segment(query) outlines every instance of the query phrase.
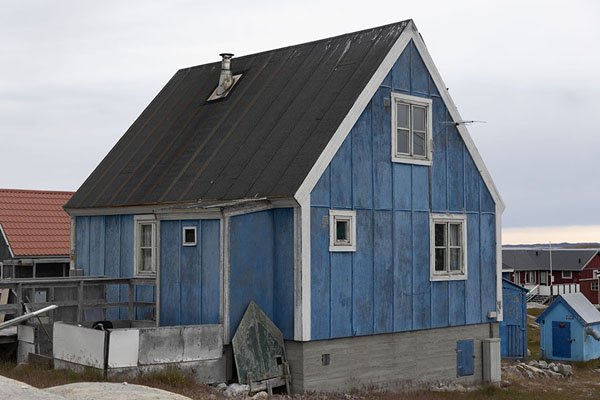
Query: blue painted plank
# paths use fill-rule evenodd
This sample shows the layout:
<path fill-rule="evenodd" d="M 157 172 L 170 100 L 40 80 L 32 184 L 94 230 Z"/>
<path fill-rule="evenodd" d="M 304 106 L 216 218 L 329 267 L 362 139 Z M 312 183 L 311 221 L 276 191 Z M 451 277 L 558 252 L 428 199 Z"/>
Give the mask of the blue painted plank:
<path fill-rule="evenodd" d="M 480 208 L 480 181 L 481 181 L 479 172 L 472 158 L 468 152 L 465 152 L 464 162 L 465 168 L 465 207 L 467 212 L 479 212 Z"/>
<path fill-rule="evenodd" d="M 394 208 L 396 210 L 410 210 L 412 207 L 412 164 L 393 163 L 392 167 L 393 169 L 393 186 Z"/>
<path fill-rule="evenodd" d="M 106 237 L 105 242 L 105 268 L 106 276 L 115 278 L 120 277 L 120 242 L 121 238 L 120 231 L 121 225 L 120 216 L 105 216 L 105 233 Z M 119 290 L 118 285 L 107 285 L 106 292 L 108 301 L 113 302 L 119 302 Z M 114 308 L 109 308 L 106 313 L 106 318 L 110 320 L 118 319 L 119 315 L 118 309 Z"/>
<path fill-rule="evenodd" d="M 311 205 L 316 205 L 329 207 L 330 203 L 330 171 L 331 167 L 328 166 L 313 189 L 311 193 Z"/>
<path fill-rule="evenodd" d="M 275 256 L 273 282 L 274 282 L 274 322 L 281 331 L 285 339 L 294 340 L 294 231 L 293 227 L 294 221 L 294 210 L 291 208 L 275 209 Z"/>
<path fill-rule="evenodd" d="M 420 55 L 413 42 L 411 40 L 411 92 L 418 94 L 429 94 L 429 74 L 427 69 Z"/>
<path fill-rule="evenodd" d="M 409 43 L 406 47 L 392 68 L 392 84 L 393 90 L 398 91 L 410 91 L 410 73 L 411 69 L 410 62 L 411 45 Z"/>
<path fill-rule="evenodd" d="M 447 110 L 442 100 L 438 98 L 433 98 L 433 134 L 434 146 L 432 166 L 431 170 L 432 178 L 432 210 L 447 212 L 447 166 L 446 162 L 447 144 L 447 128 L 448 126 L 445 122 L 447 118 Z"/>
<path fill-rule="evenodd" d="M 89 233 L 90 217 L 85 216 L 83 217 L 76 217 L 76 269 L 82 269 L 85 276 L 89 276 L 90 272 L 89 255 L 90 257 L 89 248 L 90 248 Z"/>
<path fill-rule="evenodd" d="M 373 215 L 371 210 L 357 210 L 356 216 L 357 224 L 357 242 L 356 251 L 354 256 L 353 273 L 353 330 L 355 335 L 362 335 L 374 333 L 373 326 L 373 240 Z"/>
<path fill-rule="evenodd" d="M 431 282 L 431 327 L 435 328 L 440 327 L 444 327 L 449 325 L 449 308 L 448 281 L 438 281 L 436 282 Z"/>
<path fill-rule="evenodd" d="M 439 91 L 434 82 L 432 77 L 430 75 L 429 77 L 429 93 L 431 96 L 435 96 L 439 97 L 440 95 Z M 443 89 L 445 89 L 444 87 Z"/>
<path fill-rule="evenodd" d="M 392 190 L 393 186 L 392 178 L 391 147 L 391 134 L 390 107 L 384 107 L 384 99 L 390 99 L 390 90 L 385 88 L 380 88 L 373 97 L 372 106 L 373 157 L 374 173 L 374 207 L 377 209 L 384 209 L 391 210 L 393 198 Z"/>
<path fill-rule="evenodd" d="M 482 179 L 480 179 L 481 201 L 481 212 L 495 212 L 495 204 L 493 199 L 485 184 Z"/>
<path fill-rule="evenodd" d="M 348 337 L 353 335 L 352 320 L 352 281 L 353 271 L 352 264 L 353 254 L 350 252 L 333 252 L 330 257 L 331 263 L 331 337 Z"/>
<path fill-rule="evenodd" d="M 390 71 L 386 76 L 383 81 L 381 85 L 382 86 L 387 88 L 391 88 L 392 86 L 392 71 Z"/>
<path fill-rule="evenodd" d="M 180 248 L 181 255 L 180 274 L 180 301 L 182 305 L 180 308 L 180 319 L 179 323 L 182 325 L 193 325 L 202 323 L 202 298 L 201 294 L 203 285 L 202 284 L 201 268 L 202 254 L 202 231 L 200 221 L 196 220 L 183 220 L 181 223 L 181 229 L 175 234 L 179 239 L 176 245 Z M 183 227 L 195 227 L 197 232 L 197 245 L 193 246 L 183 246 Z"/>
<path fill-rule="evenodd" d="M 104 216 L 93 216 L 90 221 L 90 276 L 105 276 L 104 261 L 105 233 Z"/>
<path fill-rule="evenodd" d="M 232 217 L 230 226 L 230 333 L 232 338 L 250 301 L 254 301 L 271 320 L 273 320 L 273 274 L 274 252 L 274 226 L 273 209 L 249 214 Z"/>
<path fill-rule="evenodd" d="M 134 268 L 133 264 L 134 244 L 134 226 L 133 215 L 122 215 L 120 221 L 121 225 L 120 230 L 120 277 L 132 277 Z M 122 302 L 127 301 L 128 297 L 128 287 L 125 285 L 120 285 L 119 290 L 119 301 Z M 119 308 L 120 319 L 128 319 L 128 311 L 126 307 Z"/>
<path fill-rule="evenodd" d="M 180 325 L 180 306 L 181 296 L 180 291 L 181 273 L 180 269 L 181 261 L 181 226 L 180 221 L 161 221 L 161 241 L 160 264 L 160 326 L 169 326 Z"/>
<path fill-rule="evenodd" d="M 482 321 L 489 321 L 486 314 L 490 311 L 496 311 L 496 269 L 495 246 L 495 216 L 488 214 L 481 214 L 481 238 L 480 242 L 481 246 L 481 286 L 482 297 L 481 295 L 482 305 L 481 314 Z"/>
<path fill-rule="evenodd" d="M 455 126 L 452 126 L 448 128 L 448 185 L 448 207 L 450 211 L 464 211 L 464 187 L 463 154 L 464 144 Z"/>
<path fill-rule="evenodd" d="M 412 207 L 414 211 L 430 211 L 429 194 L 429 168 L 425 166 L 413 165 L 412 168 Z"/>
<path fill-rule="evenodd" d="M 454 326 L 461 325 L 465 325 L 465 306 L 466 308 L 465 299 L 465 291 L 466 281 L 450 281 L 448 289 L 449 303 L 449 325 Z"/>
<path fill-rule="evenodd" d="M 202 297 L 201 301 L 202 307 L 202 318 L 201 323 L 206 324 L 215 324 L 219 323 L 220 317 L 220 290 L 221 286 L 220 275 L 220 220 L 203 220 L 201 226 L 202 230 L 201 235 L 201 245 L 202 263 L 201 267 Z"/>
<path fill-rule="evenodd" d="M 413 269 L 412 273 L 413 277 L 413 329 L 423 329 L 430 328 L 430 315 L 431 293 L 429 272 L 430 268 L 429 249 L 429 212 L 413 212 L 412 218 L 413 222 L 413 260 L 412 265 Z"/>
<path fill-rule="evenodd" d="M 394 301 L 394 284 L 393 251 L 394 247 L 393 238 L 393 224 L 389 223 L 393 220 L 393 215 L 392 211 L 374 211 L 374 314 L 374 333 L 388 333 L 393 331 L 394 319 L 393 311 Z"/>
<path fill-rule="evenodd" d="M 480 245 L 480 218 L 479 214 L 467 214 L 467 258 L 468 278 L 465 289 L 466 305 L 466 324 L 473 324 L 482 322 L 481 317 L 481 298 Z"/>
<path fill-rule="evenodd" d="M 352 180 L 352 149 L 351 136 L 348 135 L 332 160 L 329 168 L 331 175 L 331 207 L 336 208 L 352 208 L 352 188 L 351 184 Z"/>
<path fill-rule="evenodd" d="M 351 131 L 352 139 L 352 187 L 354 208 L 370 209 L 373 205 L 373 171 L 371 125 L 371 106 L 369 104 L 363 112 L 354 126 Z"/>
<path fill-rule="evenodd" d="M 394 213 L 393 228 L 394 244 L 393 248 L 394 264 L 393 282 L 394 284 L 394 332 L 404 331 L 411 330 L 413 318 L 412 289 L 412 216 L 410 211 L 396 211 Z"/>
<path fill-rule="evenodd" d="M 328 209 L 311 207 L 311 338 L 314 340 L 330 338 L 330 263 L 329 240 Z M 328 224 L 324 224 L 325 220 Z"/>

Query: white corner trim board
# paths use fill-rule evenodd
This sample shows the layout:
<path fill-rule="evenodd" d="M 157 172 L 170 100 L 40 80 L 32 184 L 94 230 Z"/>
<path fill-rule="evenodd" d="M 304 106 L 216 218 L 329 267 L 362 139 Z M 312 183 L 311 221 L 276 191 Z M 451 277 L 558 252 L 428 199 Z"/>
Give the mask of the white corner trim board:
<path fill-rule="evenodd" d="M 453 120 L 458 122 L 462 119 L 430 55 L 422 38 L 412 20 L 405 28 L 361 93 L 304 180 L 293 197 L 301 204 L 302 224 L 302 300 L 303 340 L 310 340 L 310 285 L 310 266 L 310 194 L 327 167 L 339 149 L 352 128 L 401 54 L 408 44 L 412 40 L 432 78 Z M 498 321 L 502 320 L 502 287 L 501 280 L 502 266 L 500 222 L 505 205 L 491 176 L 467 129 L 463 124 L 458 124 L 457 129 L 462 138 L 496 205 L 496 239 L 497 305 Z M 304 294 L 309 294 L 307 299 Z"/>

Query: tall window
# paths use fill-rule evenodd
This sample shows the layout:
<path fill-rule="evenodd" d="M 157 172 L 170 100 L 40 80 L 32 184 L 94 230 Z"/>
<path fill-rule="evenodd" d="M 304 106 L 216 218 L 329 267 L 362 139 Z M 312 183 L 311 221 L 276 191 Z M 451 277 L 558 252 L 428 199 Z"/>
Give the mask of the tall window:
<path fill-rule="evenodd" d="M 536 276 L 535 271 L 527 271 L 525 277 L 526 275 L 526 284 L 535 284 L 536 282 Z"/>
<path fill-rule="evenodd" d="M 135 247 L 135 275 L 152 275 L 156 273 L 156 266 L 157 230 L 156 226 L 157 223 L 152 216 L 136 216 Z"/>
<path fill-rule="evenodd" d="M 431 110 L 432 101 L 429 99 L 395 93 L 392 93 L 392 161 L 397 162 L 431 165 L 431 127 L 432 123 Z"/>
<path fill-rule="evenodd" d="M 431 243 L 430 247 L 431 251 L 430 280 L 463 280 L 467 279 L 466 238 L 466 215 L 441 214 L 431 214 Z"/>

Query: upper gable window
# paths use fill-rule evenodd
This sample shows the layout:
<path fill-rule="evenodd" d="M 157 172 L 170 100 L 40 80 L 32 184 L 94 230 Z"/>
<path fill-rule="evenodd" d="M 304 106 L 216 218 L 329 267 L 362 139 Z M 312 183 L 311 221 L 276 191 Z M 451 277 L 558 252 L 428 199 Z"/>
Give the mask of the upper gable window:
<path fill-rule="evenodd" d="M 449 280 L 467 280 L 467 253 L 466 248 L 467 238 L 466 234 L 467 226 L 466 216 L 463 214 L 431 214 L 430 237 L 431 260 L 430 263 L 430 281 Z"/>
<path fill-rule="evenodd" d="M 392 161 L 396 162 L 426 165 L 431 165 L 432 153 L 432 100 L 424 98 L 397 93 L 391 93 L 392 103 L 391 119 L 392 125 Z"/>

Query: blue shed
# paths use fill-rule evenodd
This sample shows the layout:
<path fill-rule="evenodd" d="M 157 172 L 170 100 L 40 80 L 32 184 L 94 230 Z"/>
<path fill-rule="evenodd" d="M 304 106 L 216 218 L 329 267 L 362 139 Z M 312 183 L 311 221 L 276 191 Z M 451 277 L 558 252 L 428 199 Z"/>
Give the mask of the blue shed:
<path fill-rule="evenodd" d="M 600 358 L 600 313 L 592 303 L 581 293 L 561 294 L 536 320 L 540 325 L 540 344 L 542 357 L 547 359 L 577 361 L 586 361 Z"/>
<path fill-rule="evenodd" d="M 502 285 L 503 308 L 504 306 L 503 320 L 500 324 L 501 354 L 502 358 L 521 358 L 526 356 L 527 352 L 527 315 L 526 308 L 527 304 L 526 297 L 527 289 L 521 286 L 515 284 L 509 280 L 503 278 Z"/>
<path fill-rule="evenodd" d="M 499 357 L 484 358 L 484 350 L 498 345 L 498 321 L 502 320 L 501 250 L 499 236 L 504 203 L 413 21 L 407 21 L 232 59 L 226 52 L 222 61 L 179 70 L 78 190 L 64 209 L 73 217 L 75 266 L 86 275 L 157 277 L 157 290 L 137 293 L 145 300 L 157 299 L 157 325 L 222 324 L 225 344 L 229 344 L 250 301 L 254 301 L 283 332 L 295 390 L 338 390 L 398 381 L 457 380 L 467 383 L 483 380 L 484 363 L 499 371 Z M 108 295 L 118 299 L 124 293 L 112 292 Z"/>

